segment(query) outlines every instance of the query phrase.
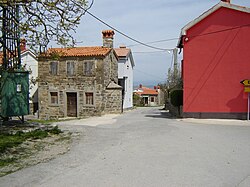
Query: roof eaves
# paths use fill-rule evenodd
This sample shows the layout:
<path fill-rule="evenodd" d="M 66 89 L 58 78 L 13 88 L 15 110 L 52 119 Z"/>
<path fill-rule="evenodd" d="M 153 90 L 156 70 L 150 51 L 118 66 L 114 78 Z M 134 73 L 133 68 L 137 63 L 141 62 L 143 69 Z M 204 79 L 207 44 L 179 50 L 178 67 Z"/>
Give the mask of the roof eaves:
<path fill-rule="evenodd" d="M 131 49 L 129 55 L 132 66 L 133 68 L 135 65 L 135 63 L 133 57 Z"/>
<path fill-rule="evenodd" d="M 37 60 L 37 58 L 36 54 L 29 49 L 26 50 L 21 52 L 21 56 L 23 56 L 27 54 L 30 54 L 33 58 Z"/>
<path fill-rule="evenodd" d="M 229 3 L 228 3 L 221 1 L 221 2 L 217 4 L 208 10 L 198 17 L 192 21 L 190 22 L 181 29 L 181 31 L 177 46 L 177 47 L 181 48 L 182 46 L 182 42 L 183 36 L 187 35 L 186 34 L 186 31 L 201 21 L 214 12 L 220 8 L 223 7 L 243 12 L 250 13 L 250 8 L 245 7 L 236 5 Z"/>

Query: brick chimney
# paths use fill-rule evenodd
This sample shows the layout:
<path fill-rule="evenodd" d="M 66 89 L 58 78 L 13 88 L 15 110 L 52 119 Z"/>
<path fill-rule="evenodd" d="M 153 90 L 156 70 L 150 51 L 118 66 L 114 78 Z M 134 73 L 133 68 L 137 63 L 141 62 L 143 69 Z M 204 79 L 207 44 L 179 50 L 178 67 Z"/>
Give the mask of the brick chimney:
<path fill-rule="evenodd" d="M 103 39 L 103 47 L 113 48 L 113 38 L 114 34 L 115 34 L 113 30 L 104 30 L 102 31 Z"/>
<path fill-rule="evenodd" d="M 24 38 L 20 40 L 20 48 L 21 52 L 25 51 L 26 49 L 26 38 L 25 40 Z"/>
<path fill-rule="evenodd" d="M 221 0 L 222 2 L 231 3 L 230 1 L 232 0 Z"/>

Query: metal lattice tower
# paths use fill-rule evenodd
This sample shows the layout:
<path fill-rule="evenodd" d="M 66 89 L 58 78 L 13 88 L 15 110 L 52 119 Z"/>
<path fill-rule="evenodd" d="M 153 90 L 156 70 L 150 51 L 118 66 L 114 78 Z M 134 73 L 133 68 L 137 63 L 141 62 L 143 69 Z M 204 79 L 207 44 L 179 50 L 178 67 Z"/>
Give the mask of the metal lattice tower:
<path fill-rule="evenodd" d="M 0 33 L 0 49 L 3 53 L 2 54 L 3 59 L 2 66 L 4 70 L 13 69 L 20 69 L 21 63 L 20 39 L 19 22 L 19 6 L 20 0 L 0 0 L 0 24 L 1 28 Z"/>
<path fill-rule="evenodd" d="M 0 0 L 0 59 L 2 59 L 2 65 L 0 69 L 0 116 L 4 121 L 9 119 L 9 117 L 16 116 L 22 116 L 22 120 L 24 123 L 24 115 L 29 114 L 29 72 L 21 69 L 21 56 L 20 41 L 19 18 L 19 9 L 20 3 L 27 3 L 27 0 Z"/>

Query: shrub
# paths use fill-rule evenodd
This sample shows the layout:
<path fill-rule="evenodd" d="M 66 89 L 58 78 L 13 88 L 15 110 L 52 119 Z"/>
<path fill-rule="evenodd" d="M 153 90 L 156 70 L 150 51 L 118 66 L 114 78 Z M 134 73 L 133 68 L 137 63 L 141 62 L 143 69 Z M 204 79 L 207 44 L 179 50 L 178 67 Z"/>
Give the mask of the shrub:
<path fill-rule="evenodd" d="M 178 107 L 182 105 L 183 105 L 183 90 L 173 90 L 170 94 L 170 100 L 172 105 Z"/>
<path fill-rule="evenodd" d="M 138 95 L 134 93 L 133 96 L 133 102 L 135 106 L 139 107 L 144 106 L 143 101 L 143 99 Z"/>
<path fill-rule="evenodd" d="M 62 130 L 59 129 L 58 126 L 53 127 L 51 130 L 48 130 L 49 133 L 54 134 L 58 134 L 62 133 Z"/>
<path fill-rule="evenodd" d="M 174 91 L 170 92 L 170 101 L 173 106 L 178 107 L 178 112 L 180 116 L 180 106 L 184 105 L 183 104 L 183 90 L 172 90 Z"/>

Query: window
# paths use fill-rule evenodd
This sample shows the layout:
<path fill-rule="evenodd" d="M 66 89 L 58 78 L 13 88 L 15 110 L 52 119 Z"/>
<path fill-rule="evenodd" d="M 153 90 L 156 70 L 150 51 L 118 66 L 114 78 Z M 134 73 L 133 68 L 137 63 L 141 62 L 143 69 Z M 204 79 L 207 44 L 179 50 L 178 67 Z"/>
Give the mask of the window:
<path fill-rule="evenodd" d="M 53 75 L 57 75 L 58 71 L 58 62 L 50 62 L 50 74 Z"/>
<path fill-rule="evenodd" d="M 92 75 L 93 73 L 93 64 L 95 63 L 91 62 L 84 62 L 84 75 Z"/>
<path fill-rule="evenodd" d="M 57 105 L 58 103 L 58 92 L 50 92 L 50 103 L 54 105 Z"/>
<path fill-rule="evenodd" d="M 89 92 L 85 93 L 85 100 L 86 98 L 85 103 L 87 105 L 94 105 L 94 100 L 93 93 Z"/>
<path fill-rule="evenodd" d="M 69 76 L 73 76 L 75 73 L 75 63 L 72 61 L 68 62 L 67 63 L 67 75 Z"/>
<path fill-rule="evenodd" d="M 151 97 L 151 102 L 154 102 L 154 97 Z"/>

